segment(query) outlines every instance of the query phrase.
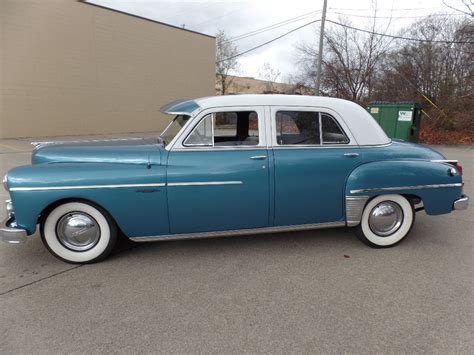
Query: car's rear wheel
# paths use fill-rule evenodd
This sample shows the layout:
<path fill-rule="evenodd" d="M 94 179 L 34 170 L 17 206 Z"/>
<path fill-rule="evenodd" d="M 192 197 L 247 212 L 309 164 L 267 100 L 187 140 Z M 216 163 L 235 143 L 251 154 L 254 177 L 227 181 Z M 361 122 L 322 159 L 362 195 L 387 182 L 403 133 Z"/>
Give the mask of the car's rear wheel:
<path fill-rule="evenodd" d="M 415 218 L 415 213 L 412 204 L 404 197 L 400 195 L 382 195 L 374 198 L 367 203 L 363 212 L 360 225 L 356 227 L 356 234 L 359 239 L 366 244 L 372 247 L 377 248 L 391 247 L 398 243 L 406 237 L 412 228 Z"/>
<path fill-rule="evenodd" d="M 62 260 L 71 263 L 92 263 L 102 260 L 110 254 L 117 240 L 117 229 L 115 223 L 106 211 L 98 206 L 83 202 L 76 201 L 74 202 L 67 202 L 57 206 L 51 210 L 41 224 L 41 238 L 46 247 L 53 255 Z"/>

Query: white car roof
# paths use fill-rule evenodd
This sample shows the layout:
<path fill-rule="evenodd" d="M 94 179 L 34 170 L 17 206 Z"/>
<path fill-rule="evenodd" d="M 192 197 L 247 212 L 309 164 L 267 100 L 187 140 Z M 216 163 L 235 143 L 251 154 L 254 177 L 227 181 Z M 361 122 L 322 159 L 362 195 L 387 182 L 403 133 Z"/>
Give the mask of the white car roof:
<path fill-rule="evenodd" d="M 316 96 L 290 95 L 230 95 L 205 97 L 194 100 L 180 102 L 176 106 L 166 105 L 167 109 L 171 106 L 170 110 L 161 110 L 170 113 L 177 113 L 172 111 L 178 105 L 185 105 L 189 107 L 197 106 L 200 110 L 212 108 L 235 106 L 285 106 L 326 108 L 336 112 L 344 121 L 346 125 L 359 145 L 381 145 L 390 143 L 391 140 L 379 125 L 365 109 L 359 105 L 351 101 L 335 98 Z"/>

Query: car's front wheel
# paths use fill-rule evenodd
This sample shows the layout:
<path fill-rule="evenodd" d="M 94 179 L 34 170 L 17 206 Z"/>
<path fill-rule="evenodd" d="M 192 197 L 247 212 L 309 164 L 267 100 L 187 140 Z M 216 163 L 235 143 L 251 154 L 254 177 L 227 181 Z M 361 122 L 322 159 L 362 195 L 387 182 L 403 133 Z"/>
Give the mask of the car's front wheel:
<path fill-rule="evenodd" d="M 109 255 L 115 245 L 117 238 L 117 229 L 115 223 L 106 211 L 99 207 L 85 202 L 74 201 L 61 204 L 52 209 L 43 220 L 41 224 L 41 238 L 46 247 L 53 255 L 62 260 L 71 263 L 90 263 L 100 261 Z"/>
<path fill-rule="evenodd" d="M 363 242 L 371 247 L 378 248 L 390 247 L 400 242 L 410 231 L 413 225 L 415 218 L 415 213 L 412 204 L 402 195 L 382 195 L 374 198 L 367 203 L 363 212 L 360 225 L 356 227 L 356 236 Z"/>

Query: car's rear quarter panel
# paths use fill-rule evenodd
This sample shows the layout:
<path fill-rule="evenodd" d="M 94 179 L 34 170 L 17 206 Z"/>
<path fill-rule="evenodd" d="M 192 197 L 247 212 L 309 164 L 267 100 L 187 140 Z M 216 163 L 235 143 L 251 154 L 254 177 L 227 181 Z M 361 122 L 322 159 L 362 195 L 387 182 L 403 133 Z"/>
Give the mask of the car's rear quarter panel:
<path fill-rule="evenodd" d="M 421 198 L 427 214 L 434 215 L 448 213 L 452 210 L 454 201 L 462 195 L 462 177 L 457 173 L 453 176 L 448 175 L 448 170 L 452 168 L 450 165 L 436 162 L 417 160 L 389 160 L 387 161 L 377 161 L 364 164 L 356 168 L 349 177 L 346 186 L 346 196 L 358 196 L 362 195 L 371 197 L 383 194 L 392 194 L 413 195 Z"/>

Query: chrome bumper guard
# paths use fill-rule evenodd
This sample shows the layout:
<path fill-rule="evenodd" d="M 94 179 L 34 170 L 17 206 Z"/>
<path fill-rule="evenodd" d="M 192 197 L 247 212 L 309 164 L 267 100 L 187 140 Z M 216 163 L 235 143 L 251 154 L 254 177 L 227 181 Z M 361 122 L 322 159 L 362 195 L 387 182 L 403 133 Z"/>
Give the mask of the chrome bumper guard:
<path fill-rule="evenodd" d="M 26 230 L 17 227 L 13 227 L 14 225 L 14 217 L 12 216 L 6 218 L 0 225 L 0 239 L 6 243 L 15 244 L 23 243 L 27 241 L 27 235 Z"/>
<path fill-rule="evenodd" d="M 469 197 L 466 195 L 462 195 L 459 199 L 455 200 L 453 206 L 453 210 L 464 210 L 468 208 L 469 204 Z"/>

